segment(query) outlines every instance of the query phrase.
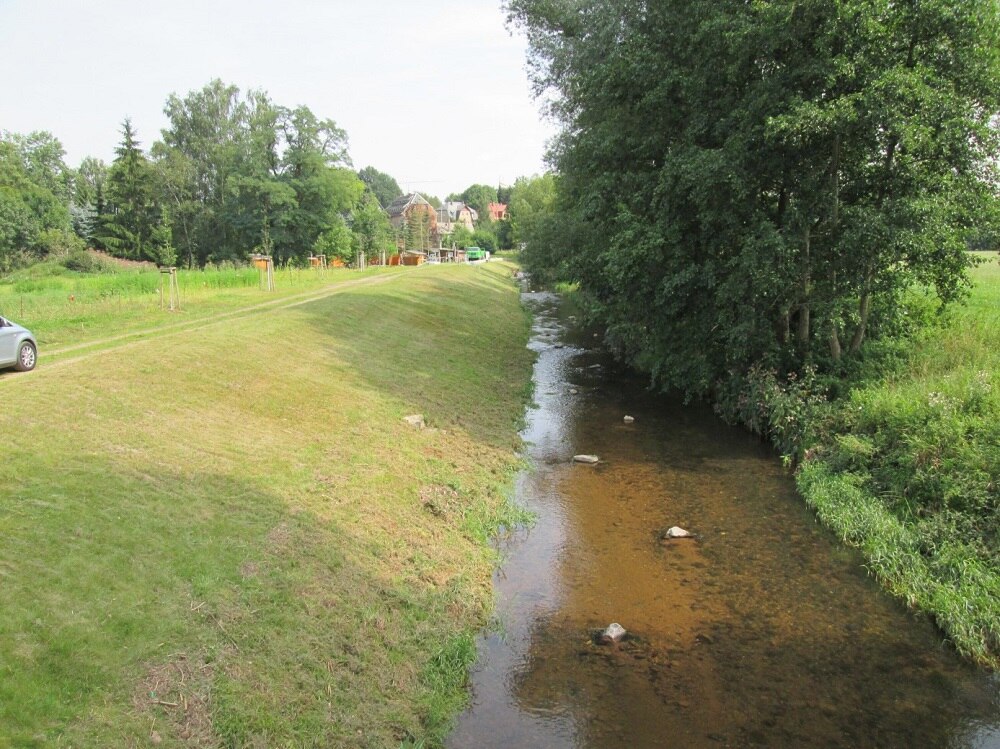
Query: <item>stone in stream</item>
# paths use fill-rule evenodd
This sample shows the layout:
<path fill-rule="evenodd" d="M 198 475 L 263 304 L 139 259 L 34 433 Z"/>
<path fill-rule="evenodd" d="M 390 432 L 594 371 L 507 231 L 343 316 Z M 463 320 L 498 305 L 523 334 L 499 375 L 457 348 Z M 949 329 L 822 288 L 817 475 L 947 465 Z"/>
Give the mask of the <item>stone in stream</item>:
<path fill-rule="evenodd" d="M 599 458 L 595 455 L 580 454 L 574 456 L 573 459 L 574 462 L 589 464 L 595 464 L 599 462 Z"/>
<path fill-rule="evenodd" d="M 569 392 L 573 395 L 577 395 L 579 391 L 577 389 L 573 388 L 571 388 Z"/>
<path fill-rule="evenodd" d="M 623 420 L 625 424 L 631 424 L 635 421 L 634 417 L 630 416 L 631 415 L 626 415 Z"/>
<path fill-rule="evenodd" d="M 672 526 L 663 533 L 661 538 L 666 539 L 693 538 L 696 536 L 688 531 L 677 526 Z"/>
<path fill-rule="evenodd" d="M 619 642 L 627 635 L 627 631 L 618 622 L 613 622 L 596 637 L 598 644 L 610 644 Z"/>

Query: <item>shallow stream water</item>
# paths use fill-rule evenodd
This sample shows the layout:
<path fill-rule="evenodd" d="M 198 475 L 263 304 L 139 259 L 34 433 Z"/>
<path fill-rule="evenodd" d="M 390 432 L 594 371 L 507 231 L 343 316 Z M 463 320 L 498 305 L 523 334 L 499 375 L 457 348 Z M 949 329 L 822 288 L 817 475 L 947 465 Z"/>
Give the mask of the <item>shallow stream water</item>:
<path fill-rule="evenodd" d="M 479 641 L 480 660 L 472 679 L 473 700 L 448 740 L 449 749 L 533 747 L 559 749 L 639 749 L 658 747 L 1000 747 L 1000 686 L 995 678 L 958 660 L 932 625 L 880 592 L 857 557 L 817 524 L 773 453 L 743 431 L 726 427 L 707 410 L 682 405 L 648 393 L 643 381 L 620 372 L 563 313 L 556 295 L 531 292 L 523 297 L 534 313 L 535 403 L 523 434 L 533 467 L 517 479 L 518 500 L 537 514 L 537 523 L 505 542 L 506 561 L 496 575 L 500 627 Z M 632 637 L 616 645 L 596 645 L 592 633 L 618 621 Z M 661 540 L 662 530 L 677 525 L 698 534 L 696 539 Z M 573 454 L 598 454 L 597 465 L 574 464 Z"/>

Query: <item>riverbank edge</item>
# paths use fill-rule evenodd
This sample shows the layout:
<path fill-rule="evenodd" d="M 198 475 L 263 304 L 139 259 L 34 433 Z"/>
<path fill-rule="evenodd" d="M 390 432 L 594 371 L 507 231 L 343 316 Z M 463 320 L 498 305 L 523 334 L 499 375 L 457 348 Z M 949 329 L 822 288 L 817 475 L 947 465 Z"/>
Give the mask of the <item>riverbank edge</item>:
<path fill-rule="evenodd" d="M 996 510 L 1000 494 L 1000 272 L 994 255 L 974 271 L 970 300 L 910 339 L 898 342 L 892 363 L 877 365 L 844 386 L 837 397 L 828 399 L 823 382 L 810 370 L 780 378 L 772 371 L 752 370 L 730 384 L 727 402 L 714 404 L 722 417 L 766 438 L 790 468 L 794 466 L 797 489 L 804 500 L 843 542 L 862 551 L 866 567 L 886 591 L 931 618 L 958 654 L 990 670 L 1000 667 L 1000 571 L 996 566 Z"/>
<path fill-rule="evenodd" d="M 1000 580 L 994 569 L 969 546 L 955 539 L 932 554 L 927 553 L 918 530 L 902 521 L 886 508 L 883 502 L 864 489 L 864 481 L 855 473 L 836 471 L 824 460 L 807 460 L 796 470 L 796 482 L 799 492 L 823 524 L 835 532 L 843 542 L 860 550 L 865 557 L 867 569 L 889 593 L 905 602 L 908 607 L 928 614 L 961 655 L 985 667 L 996 668 L 1000 663 L 997 648 L 998 591 Z"/>
<path fill-rule="evenodd" d="M 894 361 L 850 381 L 834 399 L 813 370 L 783 376 L 760 367 L 736 376 L 714 395 L 713 407 L 721 419 L 744 428 L 769 442 L 794 475 L 799 494 L 826 527 L 864 556 L 866 568 L 887 592 L 931 619 L 958 654 L 985 668 L 1000 669 L 1000 573 L 982 548 L 997 536 L 989 507 L 997 506 L 1000 480 L 1000 273 L 994 257 L 973 274 L 973 298 L 946 322 L 925 330 L 919 337 L 897 344 Z M 881 497 L 872 491 L 873 476 L 905 473 L 909 464 L 930 463 L 951 496 L 972 484 L 982 506 L 979 513 L 955 511 L 943 495 L 933 507 L 921 507 L 908 498 L 902 476 L 895 477 L 902 489 L 883 487 Z M 963 523 L 979 532 L 977 543 L 967 543 L 955 528 Z M 580 294 L 573 284 L 560 284 L 559 292 L 572 296 Z M 974 441 L 970 449 L 952 449 L 962 439 Z M 934 523 L 949 512 L 960 519 Z"/>

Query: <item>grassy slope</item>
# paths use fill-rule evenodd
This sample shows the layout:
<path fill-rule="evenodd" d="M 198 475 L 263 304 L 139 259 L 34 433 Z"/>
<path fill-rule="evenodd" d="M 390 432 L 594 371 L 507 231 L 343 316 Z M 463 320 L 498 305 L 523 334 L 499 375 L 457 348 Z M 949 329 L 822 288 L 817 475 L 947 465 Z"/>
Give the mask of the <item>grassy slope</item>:
<path fill-rule="evenodd" d="M 472 635 L 489 611 L 492 558 L 485 535 L 511 515 L 505 500 L 517 442 L 516 428 L 530 376 L 526 316 L 498 265 L 413 270 L 377 287 L 358 287 L 307 305 L 229 321 L 185 335 L 122 345 L 76 363 L 20 376 L 0 376 L 0 433 L 7 435 L 0 476 L 0 746 L 391 746 L 440 736 L 463 694 L 465 667 L 473 655 Z M 423 412 L 432 429 L 416 431 L 400 419 Z"/>
<path fill-rule="evenodd" d="M 887 381 L 875 382 L 854 391 L 837 413 L 836 435 L 799 469 L 800 490 L 825 521 L 867 554 L 870 569 L 896 594 L 931 614 L 963 654 L 992 665 L 1000 664 L 1000 543 L 997 511 L 1000 504 L 1000 269 L 995 255 L 973 272 L 975 286 L 967 307 L 954 310 L 947 324 L 930 332 L 914 349 L 905 368 Z"/>

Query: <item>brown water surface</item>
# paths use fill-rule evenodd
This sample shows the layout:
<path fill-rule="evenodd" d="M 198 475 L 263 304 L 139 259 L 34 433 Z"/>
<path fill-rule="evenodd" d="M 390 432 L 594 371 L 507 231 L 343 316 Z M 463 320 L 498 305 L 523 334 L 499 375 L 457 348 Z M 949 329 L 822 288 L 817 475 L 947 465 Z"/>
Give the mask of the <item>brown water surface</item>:
<path fill-rule="evenodd" d="M 994 678 L 958 660 L 928 621 L 911 614 L 876 588 L 858 558 L 817 525 L 773 453 L 745 433 L 722 425 L 708 410 L 684 406 L 647 393 L 643 382 L 621 373 L 563 315 L 555 295 L 525 294 L 536 315 L 532 346 L 538 353 L 535 402 L 524 435 L 534 467 L 517 479 L 518 498 L 539 516 L 536 524 L 506 542 L 507 559 L 497 575 L 500 631 L 483 637 L 472 686 L 474 703 L 459 719 L 447 745 L 453 749 L 512 747 L 639 749 L 654 747 L 1000 747 L 1000 699 Z M 596 645 L 591 635 L 614 620 L 636 637 L 618 645 Z M 662 542 L 661 532 L 674 524 L 693 531 L 698 538 Z M 599 454 L 601 462 L 592 466 L 571 463 L 575 453 Z"/>

